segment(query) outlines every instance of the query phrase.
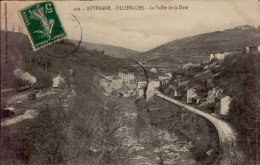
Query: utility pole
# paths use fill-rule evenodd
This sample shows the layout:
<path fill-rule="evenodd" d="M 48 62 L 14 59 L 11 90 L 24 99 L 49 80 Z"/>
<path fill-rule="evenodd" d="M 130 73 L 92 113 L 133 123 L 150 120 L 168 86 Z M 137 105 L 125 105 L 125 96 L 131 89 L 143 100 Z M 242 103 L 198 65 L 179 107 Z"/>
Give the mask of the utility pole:
<path fill-rule="evenodd" d="M 48 63 L 46 59 L 46 66 L 45 64 L 46 69 L 45 67 L 46 73 L 48 69 Z"/>

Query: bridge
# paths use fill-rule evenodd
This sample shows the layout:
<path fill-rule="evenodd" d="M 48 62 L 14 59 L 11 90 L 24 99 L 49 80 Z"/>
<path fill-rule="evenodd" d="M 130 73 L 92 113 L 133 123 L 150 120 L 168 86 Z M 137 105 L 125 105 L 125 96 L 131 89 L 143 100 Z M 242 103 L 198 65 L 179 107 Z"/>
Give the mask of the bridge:
<path fill-rule="evenodd" d="M 167 101 L 184 108 L 185 109 L 206 119 L 212 123 L 215 127 L 218 133 L 220 145 L 222 152 L 222 159 L 220 164 L 226 165 L 241 164 L 242 159 L 243 161 L 243 156 L 242 151 L 238 148 L 237 141 L 237 135 L 229 123 L 209 114 L 191 106 L 183 103 L 177 100 L 172 98 L 165 95 L 159 91 L 156 91 L 155 94 L 156 96 L 161 98 Z"/>

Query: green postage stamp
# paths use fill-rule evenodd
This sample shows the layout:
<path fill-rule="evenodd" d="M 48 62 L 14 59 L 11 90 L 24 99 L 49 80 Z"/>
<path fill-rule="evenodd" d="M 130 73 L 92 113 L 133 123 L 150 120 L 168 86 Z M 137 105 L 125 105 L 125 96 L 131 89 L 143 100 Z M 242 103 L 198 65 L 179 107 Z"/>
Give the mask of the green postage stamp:
<path fill-rule="evenodd" d="M 58 16 L 56 12 L 55 7 L 53 3 L 49 1 L 46 2 L 38 3 L 27 7 L 18 11 L 21 17 L 23 23 L 28 32 L 30 40 L 34 50 L 37 50 L 60 40 L 66 37 L 66 34 L 62 26 Z"/>

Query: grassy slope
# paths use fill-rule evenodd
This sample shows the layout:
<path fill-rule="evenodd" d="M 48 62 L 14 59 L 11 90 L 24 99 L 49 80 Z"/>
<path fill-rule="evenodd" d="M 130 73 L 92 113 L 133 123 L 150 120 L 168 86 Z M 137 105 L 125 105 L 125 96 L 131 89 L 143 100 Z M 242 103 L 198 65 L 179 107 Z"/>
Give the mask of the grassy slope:
<path fill-rule="evenodd" d="M 5 58 L 5 53 L 1 53 L 1 70 L 2 88 L 10 88 L 16 86 L 13 73 L 16 68 L 20 68 L 26 70 L 34 76 L 39 80 L 49 78 L 56 74 L 61 73 L 67 76 L 69 72 L 69 69 L 74 69 L 79 76 L 77 76 L 79 82 L 89 84 L 92 80 L 92 76 L 95 70 L 98 70 L 102 72 L 109 72 L 114 73 L 118 72 L 122 68 L 127 68 L 131 69 L 129 62 L 122 59 L 115 58 L 108 56 L 82 48 L 78 48 L 74 54 L 70 53 L 77 47 L 75 45 L 69 42 L 59 42 L 46 47 L 34 52 L 32 49 L 28 38 L 23 34 L 11 32 L 8 32 L 8 63 L 6 64 L 4 60 Z M 71 55 L 65 58 L 53 58 L 48 55 L 61 57 L 67 54 Z M 47 64 L 47 71 L 46 68 L 46 62 Z M 2 31 L 1 34 L 5 34 Z"/>
<path fill-rule="evenodd" d="M 98 51 L 102 51 L 103 50 L 105 54 L 105 55 L 109 55 L 113 57 L 122 58 L 130 57 L 135 55 L 139 53 L 139 52 L 125 48 L 115 46 L 100 44 L 86 42 L 82 42 L 81 46 L 85 48 L 90 50 L 97 49 Z M 71 40 L 73 43 L 77 43 L 79 41 Z"/>
<path fill-rule="evenodd" d="M 202 59 L 209 59 L 209 54 L 213 52 L 222 52 L 228 50 L 236 50 L 241 49 L 245 46 L 251 44 L 255 44 L 260 45 L 260 29 L 247 30 L 233 29 L 228 30 L 202 34 L 181 39 L 170 42 L 157 47 L 144 53 L 138 54 L 134 58 L 140 61 L 152 58 L 158 56 L 166 61 L 170 58 L 174 59 L 178 59 L 192 61 L 195 59 L 198 59 L 195 61 L 199 61 Z"/>

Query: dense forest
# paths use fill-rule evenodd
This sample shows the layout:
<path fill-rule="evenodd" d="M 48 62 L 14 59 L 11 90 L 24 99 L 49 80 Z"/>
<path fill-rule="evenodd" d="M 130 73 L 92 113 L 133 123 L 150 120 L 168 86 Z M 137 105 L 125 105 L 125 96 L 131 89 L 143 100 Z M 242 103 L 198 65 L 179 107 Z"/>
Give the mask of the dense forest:
<path fill-rule="evenodd" d="M 135 70 L 131 66 L 131 61 L 123 59 L 119 59 L 104 55 L 103 51 L 89 50 L 78 48 L 75 50 L 76 46 L 68 41 L 59 42 L 34 52 L 32 49 L 27 37 L 22 34 L 8 33 L 9 39 L 13 39 L 13 43 L 18 45 L 9 45 L 14 48 L 9 53 L 11 57 L 7 63 L 1 66 L 6 71 L 2 77 L 2 81 L 5 82 L 4 88 L 21 86 L 27 84 L 25 82 L 17 84 L 17 80 L 14 76 L 14 71 L 17 67 L 29 73 L 34 76 L 39 84 L 43 84 L 45 88 L 51 87 L 53 76 L 60 74 L 64 75 L 67 86 L 65 96 L 61 96 L 62 92 L 54 95 L 43 97 L 44 101 L 38 100 L 39 104 L 36 108 L 39 114 L 32 120 L 27 120 L 18 125 L 2 127 L 2 145 L 1 156 L 2 162 L 10 163 L 47 164 L 105 164 L 103 163 L 118 164 L 124 162 L 128 155 L 127 149 L 123 149 L 121 145 L 124 139 L 116 137 L 115 133 L 122 125 L 121 113 L 113 103 L 108 103 L 104 108 L 104 102 L 98 92 L 93 85 L 93 77 L 96 72 L 101 72 L 116 73 L 123 69 Z M 73 94 L 72 90 L 76 93 L 73 103 L 70 104 L 68 109 L 65 110 L 64 105 L 66 101 L 65 97 Z M 68 81 L 68 78 L 73 75 L 73 81 Z M 70 70 L 74 70 L 74 74 L 70 75 Z M 34 104 L 33 101 L 28 104 Z M 16 62 L 20 59 L 20 63 Z"/>

